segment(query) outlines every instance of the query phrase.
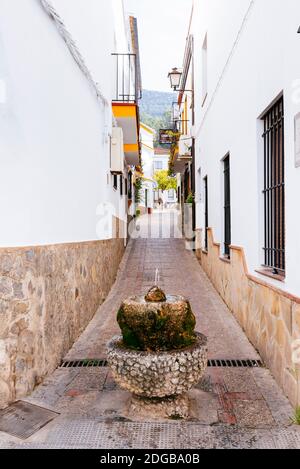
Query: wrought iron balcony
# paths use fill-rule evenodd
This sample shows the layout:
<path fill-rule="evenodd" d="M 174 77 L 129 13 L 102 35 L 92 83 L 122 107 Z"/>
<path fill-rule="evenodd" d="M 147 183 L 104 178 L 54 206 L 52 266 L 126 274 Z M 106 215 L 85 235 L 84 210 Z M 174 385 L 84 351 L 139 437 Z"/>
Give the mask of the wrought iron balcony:
<path fill-rule="evenodd" d="M 139 61 L 136 54 L 129 53 L 125 54 L 113 53 L 115 76 L 115 83 L 113 97 L 113 102 L 120 103 L 133 103 L 137 104 L 138 100 L 141 99 L 141 78 Z"/>

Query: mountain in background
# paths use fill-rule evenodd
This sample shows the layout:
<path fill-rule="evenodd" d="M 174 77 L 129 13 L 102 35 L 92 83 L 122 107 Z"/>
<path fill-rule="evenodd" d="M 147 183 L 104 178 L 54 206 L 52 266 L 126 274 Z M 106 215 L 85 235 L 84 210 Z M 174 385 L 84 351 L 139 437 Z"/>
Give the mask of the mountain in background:
<path fill-rule="evenodd" d="M 173 93 L 163 92 L 147 90 L 143 90 L 143 94 L 142 99 L 140 102 L 140 118 L 141 122 L 153 128 L 156 132 L 155 146 L 158 147 L 159 145 L 158 139 L 159 135 L 159 129 L 166 128 L 172 128 L 172 103 L 176 101 L 177 94 Z"/>
<path fill-rule="evenodd" d="M 142 100 L 140 102 L 140 109 L 142 114 L 146 114 L 153 117 L 162 117 L 166 111 L 170 111 L 172 107 L 172 103 L 176 100 L 176 93 L 161 92 L 157 91 L 143 90 Z"/>

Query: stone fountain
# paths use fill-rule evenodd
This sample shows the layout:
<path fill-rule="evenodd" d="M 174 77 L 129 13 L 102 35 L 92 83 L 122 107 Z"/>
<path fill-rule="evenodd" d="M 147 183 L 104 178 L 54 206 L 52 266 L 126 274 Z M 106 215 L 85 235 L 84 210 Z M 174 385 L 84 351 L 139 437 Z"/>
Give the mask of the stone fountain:
<path fill-rule="evenodd" d="M 164 418 L 181 419 L 189 417 L 189 401 L 187 392 L 200 381 L 207 366 L 207 337 L 195 331 L 196 320 L 188 300 L 181 296 L 168 296 L 157 286 L 150 289 L 145 297 L 133 297 L 124 301 L 119 310 L 117 318 L 123 336 L 114 337 L 108 345 L 108 361 L 114 378 L 121 388 L 132 393 L 128 412 L 132 415 L 146 416 L 150 415 L 154 418 Z"/>

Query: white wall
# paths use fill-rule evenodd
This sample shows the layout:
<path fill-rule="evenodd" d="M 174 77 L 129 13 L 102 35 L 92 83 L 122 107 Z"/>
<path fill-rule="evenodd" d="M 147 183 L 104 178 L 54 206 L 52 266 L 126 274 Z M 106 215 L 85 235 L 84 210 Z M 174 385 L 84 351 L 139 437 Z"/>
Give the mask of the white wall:
<path fill-rule="evenodd" d="M 110 2 L 112 6 L 113 10 L 115 25 L 115 48 L 114 52 L 123 53 L 131 52 L 130 45 L 128 40 L 129 30 L 129 25 L 126 26 L 124 7 L 123 0 L 111 0 Z M 107 6 L 107 0 L 100 0 L 102 3 L 102 9 L 105 9 Z M 95 0 L 98 2 L 99 4 L 99 0 Z"/>
<path fill-rule="evenodd" d="M 300 292 L 300 277 L 298 271 L 300 260 L 299 240 L 300 236 L 300 222 L 298 204 L 300 192 L 300 169 L 294 167 L 294 115 L 300 111 L 300 100 L 293 99 L 293 85 L 296 79 L 300 79 L 300 61 L 296 59 L 300 53 L 300 37 L 297 31 L 300 24 L 300 5 L 298 0 L 255 0 L 200 0 L 196 3 L 192 31 L 195 37 L 196 111 L 196 171 L 201 167 L 201 180 L 208 174 L 209 200 L 209 224 L 213 229 L 216 242 L 223 242 L 223 211 L 222 160 L 229 151 L 231 160 L 232 244 L 244 247 L 249 268 L 252 273 L 261 266 L 263 260 L 262 241 L 263 229 L 262 206 L 261 164 L 263 157 L 261 146 L 261 122 L 258 118 L 283 89 L 285 102 L 285 132 L 286 188 L 286 246 L 287 276 L 284 284 L 271 280 L 266 280 L 299 296 Z M 201 49 L 206 32 L 208 36 L 208 96 L 203 108 L 201 98 L 202 94 Z M 202 200 L 197 209 L 197 228 L 203 227 L 204 209 L 202 193 L 204 185 L 198 176 L 196 198 Z"/>
<path fill-rule="evenodd" d="M 154 158 L 154 172 L 157 171 L 164 170 L 168 170 L 169 168 L 169 155 L 155 155 Z M 161 169 L 156 169 L 155 164 L 155 162 L 157 162 L 161 163 Z"/>
<path fill-rule="evenodd" d="M 97 238 L 96 229 L 97 222 L 96 209 L 99 203 L 113 200 L 113 192 L 109 170 L 109 143 L 108 134 L 111 128 L 111 108 L 104 109 L 103 104 L 97 100 L 93 90 L 74 60 L 54 24 L 37 1 L 1 0 L 0 19 L 0 80 L 7 94 L 0 99 L 0 246 L 34 245 L 92 240 Z M 95 0 L 84 1 L 80 0 L 55 0 L 53 3 L 76 42 L 88 66 L 108 101 L 111 102 L 111 52 L 115 50 L 114 18 L 111 3 Z"/>
<path fill-rule="evenodd" d="M 165 190 L 167 191 L 163 191 L 162 196 L 164 203 L 171 204 L 172 204 L 177 202 L 177 195 L 175 190 Z"/>
<path fill-rule="evenodd" d="M 145 128 L 141 127 L 140 130 L 140 137 L 142 145 L 142 163 L 144 176 L 148 178 L 153 178 L 154 173 L 153 169 L 154 149 L 154 134 L 149 132 L 150 131 L 145 130 Z"/>

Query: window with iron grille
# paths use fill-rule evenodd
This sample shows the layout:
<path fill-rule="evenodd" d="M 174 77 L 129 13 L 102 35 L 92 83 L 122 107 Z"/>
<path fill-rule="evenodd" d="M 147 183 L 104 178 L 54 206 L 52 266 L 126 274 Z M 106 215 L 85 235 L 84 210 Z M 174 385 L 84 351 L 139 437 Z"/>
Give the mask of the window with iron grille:
<path fill-rule="evenodd" d="M 206 176 L 204 179 L 204 189 L 205 195 L 204 193 L 205 199 L 205 250 L 208 251 L 208 179 Z"/>
<path fill-rule="evenodd" d="M 230 259 L 231 232 L 231 211 L 230 178 L 230 157 L 229 155 L 223 160 L 224 168 L 224 255 Z"/>
<path fill-rule="evenodd" d="M 264 263 L 266 267 L 272 269 L 274 274 L 284 274 L 285 270 L 285 173 L 284 150 L 284 100 L 282 96 L 263 117 L 264 125 L 264 131 L 263 135 L 264 143 L 264 188 L 263 192 L 264 196 Z"/>
<path fill-rule="evenodd" d="M 123 177 L 124 176 L 120 175 L 120 195 L 123 196 Z"/>
<path fill-rule="evenodd" d="M 132 200 L 132 174 L 133 173 L 129 172 L 128 177 L 128 199 L 131 200 Z"/>
<path fill-rule="evenodd" d="M 118 177 L 115 173 L 113 176 L 113 187 L 116 191 L 118 188 Z"/>
<path fill-rule="evenodd" d="M 155 161 L 154 164 L 154 169 L 157 170 L 162 170 L 163 168 L 163 162 L 161 161 Z"/>
<path fill-rule="evenodd" d="M 189 168 L 187 167 L 184 174 L 184 197 L 185 201 L 186 201 L 191 191 L 190 179 L 190 175 Z"/>

